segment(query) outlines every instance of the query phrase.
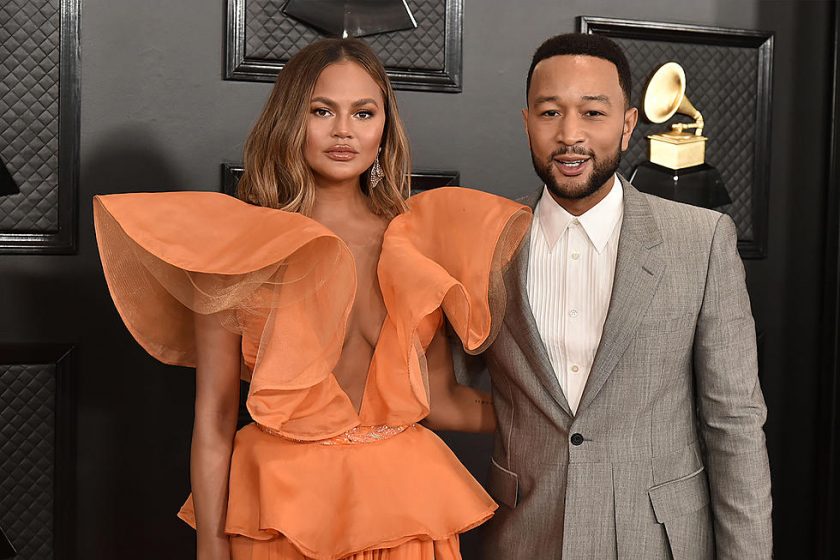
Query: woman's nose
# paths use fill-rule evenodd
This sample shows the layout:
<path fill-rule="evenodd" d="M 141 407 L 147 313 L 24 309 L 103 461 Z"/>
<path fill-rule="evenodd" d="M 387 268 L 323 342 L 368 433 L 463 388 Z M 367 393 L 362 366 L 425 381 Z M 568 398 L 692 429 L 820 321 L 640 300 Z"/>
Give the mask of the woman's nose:
<path fill-rule="evenodd" d="M 340 138 L 348 138 L 352 137 L 352 131 L 350 123 L 348 117 L 337 116 L 334 122 L 333 132 L 333 136 Z"/>

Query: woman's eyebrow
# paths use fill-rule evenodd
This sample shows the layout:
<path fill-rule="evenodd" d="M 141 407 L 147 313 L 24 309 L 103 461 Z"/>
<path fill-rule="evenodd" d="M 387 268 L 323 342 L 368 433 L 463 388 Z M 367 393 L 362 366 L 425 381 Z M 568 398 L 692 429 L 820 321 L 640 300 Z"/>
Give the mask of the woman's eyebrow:
<path fill-rule="evenodd" d="M 376 100 L 372 98 L 364 98 L 356 101 L 352 104 L 353 107 L 357 107 L 369 104 L 371 104 L 375 106 L 379 106 Z"/>
<path fill-rule="evenodd" d="M 318 97 L 314 97 L 309 101 L 312 103 L 322 103 L 331 107 L 335 107 L 336 103 L 332 100 L 328 98 L 319 96 Z"/>
<path fill-rule="evenodd" d="M 325 97 L 320 96 L 314 97 L 310 100 L 310 103 L 322 103 L 328 106 L 333 107 L 337 106 L 337 102 Z M 378 107 L 378 104 L 376 100 L 372 98 L 364 98 L 356 101 L 352 103 L 352 107 L 357 107 L 369 104 L 371 104 Z"/>

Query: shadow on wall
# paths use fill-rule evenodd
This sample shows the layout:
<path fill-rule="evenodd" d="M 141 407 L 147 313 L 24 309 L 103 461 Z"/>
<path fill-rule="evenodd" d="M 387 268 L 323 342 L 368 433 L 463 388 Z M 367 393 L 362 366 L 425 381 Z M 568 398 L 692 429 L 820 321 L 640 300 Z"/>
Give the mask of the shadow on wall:
<path fill-rule="evenodd" d="M 179 175 L 176 168 L 151 132 L 141 124 L 129 123 L 114 129 L 110 132 L 84 156 L 81 166 L 81 182 L 88 197 L 82 200 L 83 205 L 90 201 L 90 195 L 143 191 L 153 191 L 177 189 L 179 184 L 183 184 L 184 178 Z"/>
<path fill-rule="evenodd" d="M 83 306 L 87 313 L 73 315 L 84 333 L 80 346 L 79 429 L 78 471 L 81 475 L 78 493 L 78 550 L 80 558 L 194 558 L 193 531 L 174 516 L 189 492 L 188 465 L 194 386 L 192 371 L 159 364 L 139 347 L 122 323 L 108 293 L 95 243 L 92 214 L 92 197 L 97 194 L 173 190 L 186 181 L 151 130 L 143 124 L 129 123 L 111 130 L 82 154 L 80 206 L 80 256 L 86 279 L 83 292 L 91 300 Z M 139 535 L 154 536 L 139 546 L 136 540 Z"/>

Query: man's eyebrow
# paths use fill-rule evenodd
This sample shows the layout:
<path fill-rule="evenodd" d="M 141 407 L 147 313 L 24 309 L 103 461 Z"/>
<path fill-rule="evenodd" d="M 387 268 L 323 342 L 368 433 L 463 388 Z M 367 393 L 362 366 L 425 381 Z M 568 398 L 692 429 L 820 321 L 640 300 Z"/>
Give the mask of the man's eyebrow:
<path fill-rule="evenodd" d="M 580 98 L 584 101 L 590 101 L 599 102 L 603 103 L 607 105 L 611 105 L 611 102 L 608 96 L 604 95 L 585 95 Z"/>
<path fill-rule="evenodd" d="M 599 102 L 603 103 L 607 105 L 611 105 L 611 102 L 608 96 L 604 95 L 583 95 L 580 100 L 587 102 Z M 538 96 L 534 102 L 535 104 L 546 103 L 554 103 L 558 102 L 558 96 Z"/>

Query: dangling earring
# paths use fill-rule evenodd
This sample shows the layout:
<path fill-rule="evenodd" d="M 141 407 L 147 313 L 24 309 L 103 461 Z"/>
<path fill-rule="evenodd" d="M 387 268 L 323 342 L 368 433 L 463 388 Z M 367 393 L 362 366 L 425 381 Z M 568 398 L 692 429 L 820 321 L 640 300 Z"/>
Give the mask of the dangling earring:
<path fill-rule="evenodd" d="M 368 183 L 369 192 L 371 192 L 377 187 L 384 177 L 384 172 L 380 164 L 379 158 L 379 154 L 378 152 L 376 158 L 370 169 Z"/>

